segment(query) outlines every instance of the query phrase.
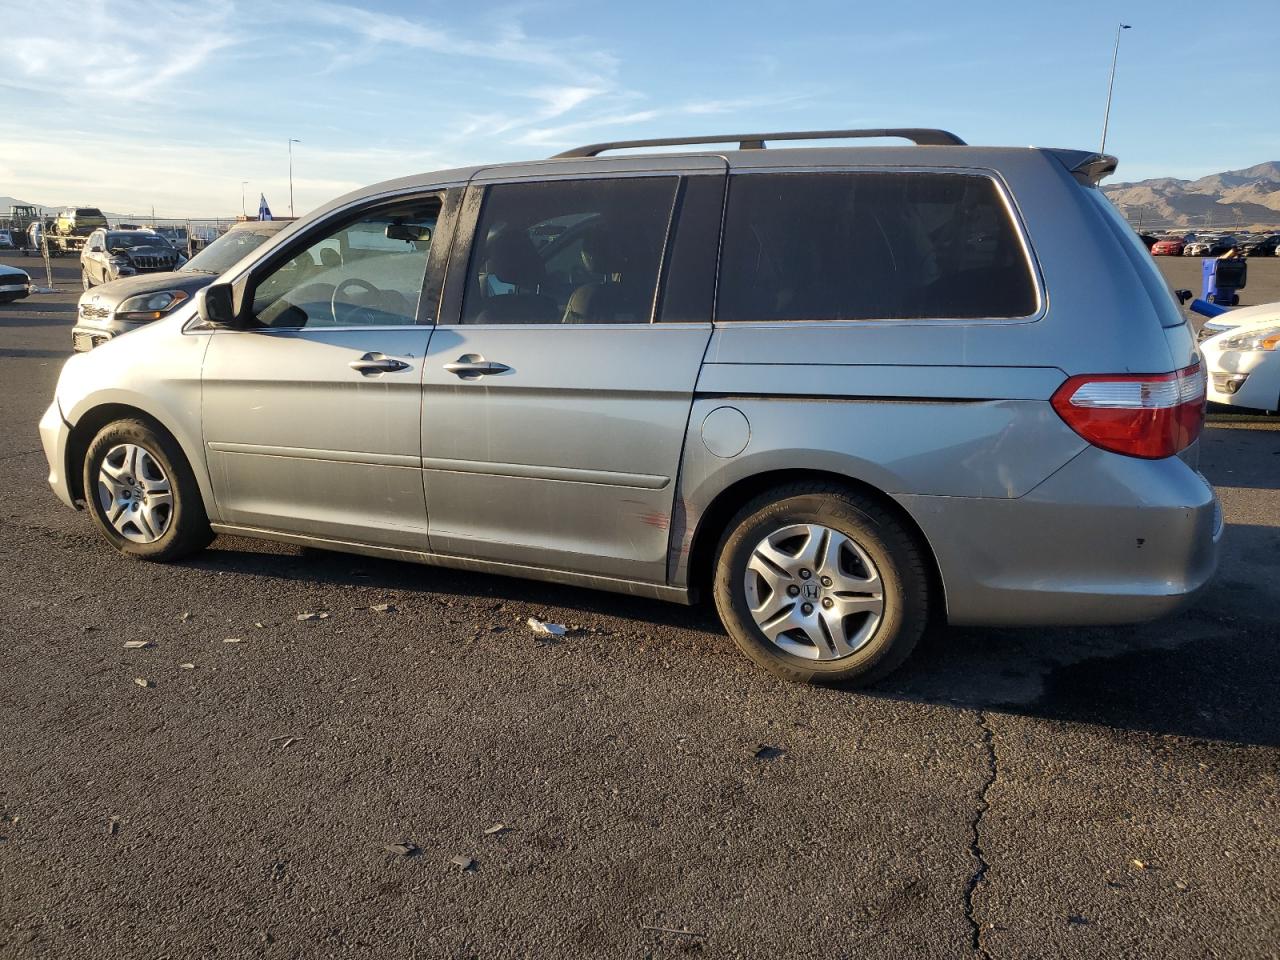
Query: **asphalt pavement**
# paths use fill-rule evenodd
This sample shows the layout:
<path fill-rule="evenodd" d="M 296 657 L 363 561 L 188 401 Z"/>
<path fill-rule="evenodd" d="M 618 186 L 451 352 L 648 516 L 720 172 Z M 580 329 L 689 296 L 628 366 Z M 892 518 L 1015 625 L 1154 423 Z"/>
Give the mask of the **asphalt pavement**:
<path fill-rule="evenodd" d="M 122 559 L 48 491 L 36 427 L 68 350 L 75 300 L 70 260 L 59 263 L 63 289 L 0 309 L 0 958 L 382 957 L 1278 957 L 1280 940 L 1280 419 L 1218 418 L 1204 434 L 1202 468 L 1221 494 L 1228 525 L 1224 560 L 1215 584 L 1189 612 L 1149 626 L 1071 630 L 944 630 L 926 641 L 901 672 L 871 692 L 813 689 L 772 680 L 737 654 L 709 609 L 227 538 L 190 562 L 160 567 Z M 568 625 L 568 636 L 548 640 L 527 629 L 530 615 Z"/>

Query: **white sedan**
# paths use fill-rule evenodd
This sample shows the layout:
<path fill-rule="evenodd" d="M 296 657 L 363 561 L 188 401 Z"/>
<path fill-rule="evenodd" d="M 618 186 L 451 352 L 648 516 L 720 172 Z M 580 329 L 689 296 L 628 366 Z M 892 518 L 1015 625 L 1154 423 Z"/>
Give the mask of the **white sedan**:
<path fill-rule="evenodd" d="M 1208 372 L 1208 401 L 1273 412 L 1280 410 L 1280 302 L 1227 311 L 1202 326 L 1200 346 Z"/>

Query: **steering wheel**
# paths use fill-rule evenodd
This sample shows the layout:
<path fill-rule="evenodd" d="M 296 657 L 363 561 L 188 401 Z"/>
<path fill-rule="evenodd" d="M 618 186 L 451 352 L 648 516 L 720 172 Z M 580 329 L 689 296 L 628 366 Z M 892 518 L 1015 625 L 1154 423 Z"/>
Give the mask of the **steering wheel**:
<path fill-rule="evenodd" d="M 371 323 L 375 319 L 369 307 L 346 304 L 342 304 L 346 313 L 340 321 L 338 304 L 340 295 L 349 288 L 359 286 L 372 295 L 382 292 L 375 285 L 361 278 L 351 277 L 341 281 L 335 288 L 330 300 L 331 311 L 335 324 L 353 324 L 359 322 L 355 318 L 363 313 Z"/>

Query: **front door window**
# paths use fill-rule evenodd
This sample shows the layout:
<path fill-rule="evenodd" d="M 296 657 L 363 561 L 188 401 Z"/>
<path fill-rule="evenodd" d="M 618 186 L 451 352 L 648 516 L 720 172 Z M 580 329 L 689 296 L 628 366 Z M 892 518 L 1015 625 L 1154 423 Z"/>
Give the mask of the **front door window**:
<path fill-rule="evenodd" d="M 301 328 L 408 325 L 415 323 L 433 236 L 441 207 L 438 196 L 395 204 L 364 216 L 317 240 L 258 282 L 253 299 L 253 316 L 263 328 Z"/>

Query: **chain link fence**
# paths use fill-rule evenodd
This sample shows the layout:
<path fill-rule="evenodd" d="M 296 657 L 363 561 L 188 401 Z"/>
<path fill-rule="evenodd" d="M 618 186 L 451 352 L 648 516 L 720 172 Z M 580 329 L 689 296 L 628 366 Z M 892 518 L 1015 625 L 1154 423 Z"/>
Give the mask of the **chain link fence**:
<path fill-rule="evenodd" d="M 236 223 L 258 219 L 254 217 L 232 216 L 167 218 L 145 214 L 107 214 L 109 229 L 152 229 L 163 235 L 189 259 Z M 53 227 L 59 212 L 44 208 L 34 217 L 28 214 L 17 218 L 10 211 L 0 215 L 0 230 L 8 231 L 15 251 L 23 255 L 39 256 L 44 263 L 48 289 L 55 290 L 52 259 L 79 254 L 78 247 L 57 240 Z"/>

